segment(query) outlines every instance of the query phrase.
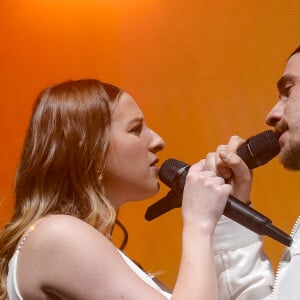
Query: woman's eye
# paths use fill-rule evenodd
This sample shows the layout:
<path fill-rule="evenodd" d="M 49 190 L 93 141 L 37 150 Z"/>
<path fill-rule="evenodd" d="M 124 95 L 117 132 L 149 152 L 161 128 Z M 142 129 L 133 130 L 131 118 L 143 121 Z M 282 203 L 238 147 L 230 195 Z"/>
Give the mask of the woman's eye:
<path fill-rule="evenodd" d="M 129 130 L 129 132 L 137 134 L 140 134 L 142 130 L 142 125 L 137 125 L 135 126 Z"/>

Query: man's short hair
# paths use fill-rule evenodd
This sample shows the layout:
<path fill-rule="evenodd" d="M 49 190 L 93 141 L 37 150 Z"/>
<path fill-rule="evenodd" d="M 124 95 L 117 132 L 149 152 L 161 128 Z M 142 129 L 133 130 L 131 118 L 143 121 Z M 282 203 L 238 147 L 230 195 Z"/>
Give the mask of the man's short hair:
<path fill-rule="evenodd" d="M 289 58 L 295 54 L 300 52 L 300 46 L 298 46 L 291 54 L 289 57 Z"/>

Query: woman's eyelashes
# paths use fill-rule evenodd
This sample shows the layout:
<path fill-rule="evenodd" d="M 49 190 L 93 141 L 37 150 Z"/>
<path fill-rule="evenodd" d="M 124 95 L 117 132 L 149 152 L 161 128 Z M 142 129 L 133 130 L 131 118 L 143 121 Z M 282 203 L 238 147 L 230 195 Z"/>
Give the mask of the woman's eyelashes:
<path fill-rule="evenodd" d="M 140 123 L 138 124 L 137 124 L 132 127 L 131 128 L 129 131 L 131 133 L 138 135 L 140 135 L 142 131 L 143 125 L 144 124 Z"/>

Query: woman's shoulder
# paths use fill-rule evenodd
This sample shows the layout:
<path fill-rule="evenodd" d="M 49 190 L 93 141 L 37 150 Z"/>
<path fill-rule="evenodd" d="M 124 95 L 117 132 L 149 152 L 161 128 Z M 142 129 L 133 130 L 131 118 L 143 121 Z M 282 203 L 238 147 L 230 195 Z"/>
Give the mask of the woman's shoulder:
<path fill-rule="evenodd" d="M 82 246 L 83 240 L 92 242 L 93 239 L 97 239 L 98 242 L 102 240 L 107 242 L 107 238 L 99 231 L 84 221 L 76 217 L 68 215 L 59 214 L 57 215 L 52 215 L 42 218 L 32 225 L 29 233 L 31 242 L 36 245 L 35 246 L 41 250 L 43 248 L 49 249 L 49 247 L 61 247 L 66 248 L 75 247 L 79 244 Z"/>
<path fill-rule="evenodd" d="M 77 275 L 83 276 L 89 273 L 91 266 L 104 266 L 117 251 L 111 242 L 100 232 L 85 222 L 75 217 L 64 215 L 51 215 L 41 219 L 31 226 L 31 231 L 21 246 L 18 265 L 18 279 L 22 295 L 31 295 L 31 290 L 35 289 L 35 291 L 52 290 L 57 288 L 62 290 L 75 287 L 72 283 L 83 279 Z"/>
<path fill-rule="evenodd" d="M 62 225 L 67 227 L 72 226 L 87 226 L 91 227 L 89 224 L 75 216 L 64 214 L 53 214 L 41 218 L 36 222 L 32 225 L 36 226 L 43 227 L 50 229 L 53 229 Z"/>
<path fill-rule="evenodd" d="M 77 217 L 71 215 L 61 214 L 55 214 L 53 215 L 49 215 L 42 218 L 33 224 L 33 227 L 36 229 L 40 228 L 40 230 L 46 230 L 50 232 L 53 230 L 55 232 L 62 232 L 62 230 L 57 230 L 59 229 L 63 229 L 60 227 L 63 227 L 65 232 L 65 230 L 69 230 L 75 227 L 77 228 L 88 229 L 94 228 L 92 226 Z"/>

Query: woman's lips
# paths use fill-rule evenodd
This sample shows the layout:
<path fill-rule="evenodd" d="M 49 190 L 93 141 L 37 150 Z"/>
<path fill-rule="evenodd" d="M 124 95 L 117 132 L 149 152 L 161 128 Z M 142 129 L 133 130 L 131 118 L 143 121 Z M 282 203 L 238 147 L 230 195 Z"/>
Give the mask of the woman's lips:
<path fill-rule="evenodd" d="M 151 170 L 152 168 L 158 177 L 159 171 L 159 167 L 155 165 L 152 165 L 151 168 Z"/>

